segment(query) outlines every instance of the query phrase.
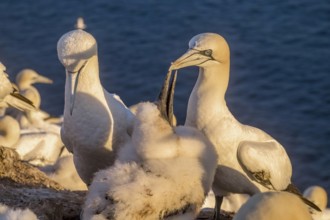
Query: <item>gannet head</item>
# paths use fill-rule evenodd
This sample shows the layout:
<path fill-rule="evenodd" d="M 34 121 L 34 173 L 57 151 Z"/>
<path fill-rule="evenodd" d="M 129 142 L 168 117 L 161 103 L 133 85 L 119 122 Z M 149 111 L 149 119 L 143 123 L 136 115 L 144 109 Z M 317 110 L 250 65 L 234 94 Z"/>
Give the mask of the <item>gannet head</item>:
<path fill-rule="evenodd" d="M 57 48 L 58 58 L 65 68 L 67 73 L 67 79 L 69 83 L 71 93 L 70 104 L 71 105 L 70 109 L 70 113 L 72 113 L 74 106 L 74 102 L 76 90 L 78 84 L 79 76 L 88 63 L 88 62 L 93 56 L 97 56 L 97 44 L 95 38 L 90 34 L 82 30 L 73 30 L 63 35 L 59 40 L 57 44 Z"/>
<path fill-rule="evenodd" d="M 323 212 L 327 206 L 328 200 L 327 193 L 323 187 L 319 186 L 310 186 L 305 190 L 303 194 L 305 198 L 306 198 L 317 205 Z"/>
<path fill-rule="evenodd" d="M 189 47 L 188 51 L 175 61 L 171 65 L 170 69 L 180 69 L 185 67 L 192 66 L 207 67 L 211 65 L 218 64 L 228 63 L 230 58 L 230 54 L 229 47 L 225 39 L 221 36 L 217 34 L 213 33 L 203 33 L 193 37 L 189 42 Z"/>
<path fill-rule="evenodd" d="M 46 77 L 39 74 L 35 71 L 31 69 L 23 69 L 17 74 L 16 79 L 16 83 L 19 89 L 24 89 L 35 83 L 39 83 L 52 84 L 53 82 L 52 80 Z"/>

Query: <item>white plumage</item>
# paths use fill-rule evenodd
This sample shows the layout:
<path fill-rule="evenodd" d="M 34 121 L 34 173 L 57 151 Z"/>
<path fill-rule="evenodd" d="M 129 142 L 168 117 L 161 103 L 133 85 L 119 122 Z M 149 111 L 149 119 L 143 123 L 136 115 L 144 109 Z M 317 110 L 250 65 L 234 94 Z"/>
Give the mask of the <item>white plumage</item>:
<path fill-rule="evenodd" d="M 327 209 L 328 199 L 327 193 L 323 187 L 319 186 L 310 186 L 305 190 L 303 194 L 305 198 L 306 198 L 313 202 L 323 211 L 321 212 L 319 212 L 313 209 L 309 208 L 309 209 L 312 214 L 313 220 L 329 220 L 330 218 L 330 209 Z"/>
<path fill-rule="evenodd" d="M 256 194 L 249 199 L 240 209 L 236 214 L 232 220 L 312 220 L 312 217 L 309 212 L 308 208 L 299 197 L 291 193 L 285 192 L 267 192 Z"/>
<path fill-rule="evenodd" d="M 11 106 L 18 109 L 23 111 L 26 110 L 35 110 L 35 108 L 32 102 L 20 94 L 18 92 L 13 86 L 9 80 L 6 72 L 6 68 L 0 61 L 0 108 L 6 108 Z"/>
<path fill-rule="evenodd" d="M 217 34 L 209 33 L 206 33 L 195 36 L 190 40 L 188 52 L 172 63 L 171 69 L 178 69 L 189 66 L 200 66 L 198 79 L 190 96 L 189 100 L 185 125 L 194 127 L 203 132 L 215 146 L 219 156 L 217 169 L 213 186 L 213 190 L 217 196 L 224 196 L 230 193 L 242 193 L 252 195 L 256 193 L 271 190 L 284 190 L 291 182 L 292 168 L 290 160 L 284 148 L 278 142 L 265 132 L 259 129 L 239 123 L 231 113 L 226 104 L 225 95 L 228 86 L 230 63 L 230 53 L 228 45 L 223 37 Z"/>
<path fill-rule="evenodd" d="M 91 182 L 94 173 L 113 164 L 117 152 L 126 142 L 130 140 L 129 134 L 131 130 L 133 115 L 122 102 L 118 96 L 109 93 L 102 87 L 99 76 L 99 71 L 97 49 L 97 45 L 96 41 L 92 35 L 82 30 L 74 30 L 63 35 L 59 40 L 57 45 L 58 57 L 66 70 L 64 117 L 61 133 L 62 141 L 68 149 L 74 156 L 74 162 L 78 172 L 83 181 L 88 184 Z"/>
<path fill-rule="evenodd" d="M 161 115 L 156 105 L 149 103 L 140 103 L 137 108 L 137 119 L 132 136 L 132 145 L 127 147 L 135 151 L 138 159 L 130 162 L 123 162 L 117 161 L 113 167 L 97 173 L 91 186 L 85 204 L 83 219 L 128 219 L 132 220 L 143 219 L 147 220 L 156 219 L 194 219 L 202 206 L 204 199 L 211 186 L 216 165 L 217 156 L 213 146 L 200 132 L 193 128 L 180 126 L 173 128 Z"/>
<path fill-rule="evenodd" d="M 9 207 L 5 205 L 0 203 L 0 220 L 38 220 L 37 216 L 29 209 L 20 209 L 18 208 L 14 209 Z"/>

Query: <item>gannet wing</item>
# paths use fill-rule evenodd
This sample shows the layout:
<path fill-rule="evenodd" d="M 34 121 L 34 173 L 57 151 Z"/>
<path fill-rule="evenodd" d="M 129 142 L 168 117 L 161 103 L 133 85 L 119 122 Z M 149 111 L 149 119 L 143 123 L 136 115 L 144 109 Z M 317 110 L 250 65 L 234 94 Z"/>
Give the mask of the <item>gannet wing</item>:
<path fill-rule="evenodd" d="M 291 182 L 292 168 L 290 160 L 285 150 L 279 143 L 274 140 L 261 142 L 255 141 L 242 141 L 239 145 L 237 153 L 237 158 L 244 171 L 246 172 L 251 179 L 257 182 L 265 187 L 269 189 L 278 190 L 282 190 L 286 188 Z"/>
<path fill-rule="evenodd" d="M 8 95 L 4 98 L 4 102 L 8 104 L 7 105 L 18 109 L 22 111 L 27 111 L 25 110 L 31 111 L 36 110 L 35 106 L 33 105 L 32 101 L 31 101 L 19 93 L 14 88 L 13 92 Z"/>

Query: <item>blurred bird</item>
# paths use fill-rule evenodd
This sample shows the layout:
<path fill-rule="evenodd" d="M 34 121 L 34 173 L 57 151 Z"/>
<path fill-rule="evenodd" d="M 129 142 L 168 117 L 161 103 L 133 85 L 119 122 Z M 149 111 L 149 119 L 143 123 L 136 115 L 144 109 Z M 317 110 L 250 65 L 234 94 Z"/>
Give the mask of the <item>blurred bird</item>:
<path fill-rule="evenodd" d="M 10 81 L 9 82 L 8 76 L 6 72 L 6 68 L 0 61 L 0 108 L 6 108 L 10 106 L 11 106 L 18 109 L 22 111 L 27 110 L 35 110 L 35 107 L 31 101 L 22 95 L 15 89 Z"/>
<path fill-rule="evenodd" d="M 234 217 L 233 220 L 312 220 L 312 216 L 310 214 L 306 205 L 302 201 L 299 197 L 291 193 L 285 192 L 266 192 L 256 194 L 249 199 L 239 210 Z"/>
<path fill-rule="evenodd" d="M 87 27 L 84 22 L 84 19 L 82 17 L 78 17 L 77 20 L 77 21 L 74 27 L 77 29 L 81 29 L 82 30 L 87 28 Z"/>
<path fill-rule="evenodd" d="M 322 212 L 318 212 L 313 209 L 309 208 L 309 209 L 312 214 L 313 220 L 329 220 L 330 218 L 330 209 L 327 209 L 328 198 L 326 190 L 323 187 L 319 186 L 310 186 L 305 190 L 303 194 L 305 198 L 309 199 L 311 201 L 315 204 L 320 208 Z"/>

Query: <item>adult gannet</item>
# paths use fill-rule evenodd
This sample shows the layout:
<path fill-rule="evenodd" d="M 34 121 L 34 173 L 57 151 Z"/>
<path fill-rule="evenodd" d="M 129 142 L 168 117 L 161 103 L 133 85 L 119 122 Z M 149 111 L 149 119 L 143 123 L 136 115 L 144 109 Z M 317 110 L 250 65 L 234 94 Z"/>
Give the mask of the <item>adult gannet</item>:
<path fill-rule="evenodd" d="M 256 194 L 249 199 L 239 210 L 234 217 L 233 220 L 312 220 L 312 216 L 311 216 L 307 207 L 298 196 L 291 193 L 285 192 L 267 192 Z"/>
<path fill-rule="evenodd" d="M 319 186 L 309 186 L 303 193 L 304 197 L 308 199 L 318 206 L 322 211 L 323 212 L 318 212 L 310 208 L 310 212 L 312 213 L 313 220 L 329 220 L 330 218 L 330 209 L 327 209 L 328 198 L 327 193 L 323 187 Z"/>
<path fill-rule="evenodd" d="M 82 29 L 80 30 L 86 29 L 87 26 L 86 25 L 84 22 L 84 19 L 82 17 L 78 17 L 76 23 L 74 27 L 77 29 Z"/>
<path fill-rule="evenodd" d="M 35 108 L 32 102 L 28 99 L 20 94 L 13 86 L 9 80 L 6 72 L 6 68 L 0 61 L 0 108 L 6 108 L 10 106 L 11 106 L 18 109 L 23 111 L 26 110 L 35 110 Z"/>
<path fill-rule="evenodd" d="M 40 110 L 41 98 L 39 91 L 32 84 L 39 83 L 50 84 L 54 82 L 50 79 L 37 73 L 37 72 L 31 69 L 22 69 L 16 76 L 16 84 L 21 94 L 33 101 L 34 105 L 37 109 L 36 111 L 26 111 L 26 113 L 18 112 L 12 110 L 8 113 L 12 115 L 19 121 L 21 128 L 27 128 L 31 126 L 39 126 L 39 122 L 43 121 L 45 119 L 50 116 Z"/>
<path fill-rule="evenodd" d="M 91 182 L 94 173 L 99 170 L 106 168 L 114 162 L 116 154 L 120 147 L 130 140 L 129 134 L 134 116 L 123 103 L 117 95 L 108 93 L 102 86 L 100 82 L 97 49 L 97 43 L 92 35 L 82 30 L 73 30 L 63 35 L 59 40 L 57 45 L 58 57 L 66 70 L 64 117 L 61 132 L 62 140 L 68 150 L 74 154 L 74 162 L 78 172 L 83 181 L 88 184 Z"/>
<path fill-rule="evenodd" d="M 172 127 L 172 109 L 167 107 L 172 105 L 172 98 L 168 99 L 166 85 L 158 101 L 159 110 L 154 103 L 140 103 L 136 110 L 136 122 L 133 129 L 131 146 L 136 152 L 138 160 L 127 162 L 116 161 L 115 165 L 105 170 L 99 171 L 96 175 L 89 189 L 83 212 L 83 219 L 114 219 L 118 220 L 127 219 L 133 220 L 176 219 L 195 219 L 203 203 L 205 196 L 211 187 L 217 163 L 217 157 L 214 147 L 201 132 L 194 128 L 181 126 Z M 170 98 L 174 89 L 170 89 Z"/>
<path fill-rule="evenodd" d="M 229 193 L 247 194 L 252 195 L 256 193 L 271 190 L 280 190 L 291 189 L 291 182 L 292 168 L 290 160 L 284 148 L 273 138 L 265 132 L 257 128 L 241 124 L 232 114 L 226 105 L 225 94 L 228 86 L 230 63 L 230 52 L 229 47 L 224 38 L 217 34 L 211 33 L 203 33 L 192 38 L 189 43 L 189 50 L 172 64 L 171 69 L 178 69 L 190 66 L 199 66 L 199 74 L 198 79 L 190 96 L 187 111 L 185 125 L 194 127 L 203 132 L 215 146 L 219 155 L 218 164 L 213 186 L 213 190 L 217 198 L 217 206 L 216 213 L 219 213 L 219 204 L 221 204 L 221 198 Z"/>
<path fill-rule="evenodd" d="M 34 100 L 35 101 L 34 105 L 39 108 L 40 107 L 41 99 L 40 95 L 38 91 L 33 85 L 33 84 L 38 83 L 52 84 L 53 82 L 52 80 L 46 77 L 39 74 L 35 71 L 31 69 L 22 69 L 16 76 L 16 84 L 18 87 L 21 94 L 28 98 L 30 98 Z"/>

